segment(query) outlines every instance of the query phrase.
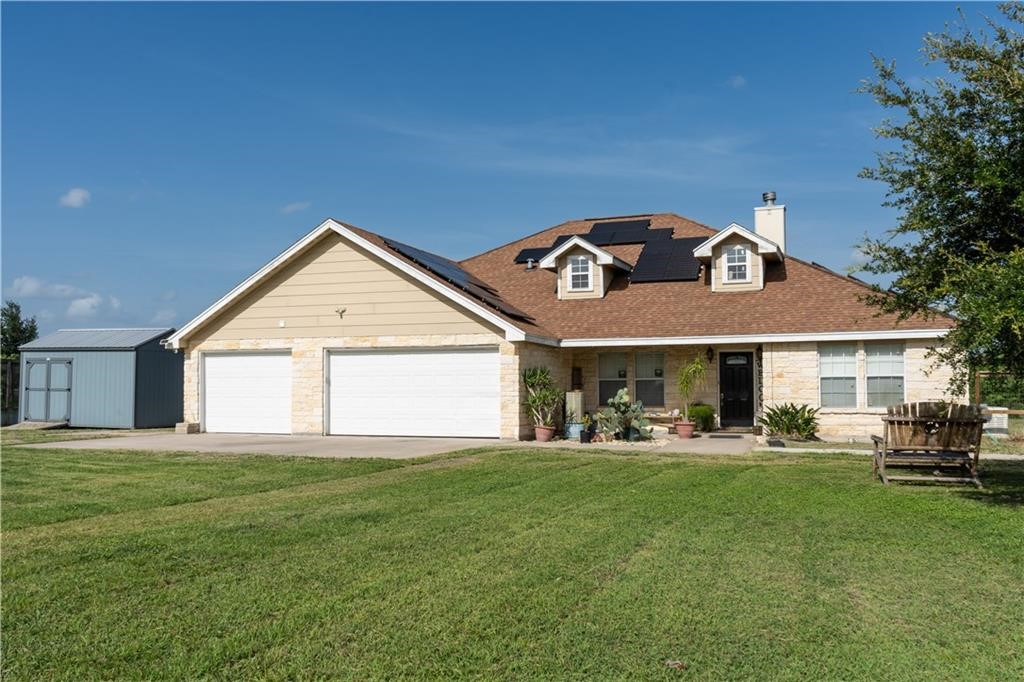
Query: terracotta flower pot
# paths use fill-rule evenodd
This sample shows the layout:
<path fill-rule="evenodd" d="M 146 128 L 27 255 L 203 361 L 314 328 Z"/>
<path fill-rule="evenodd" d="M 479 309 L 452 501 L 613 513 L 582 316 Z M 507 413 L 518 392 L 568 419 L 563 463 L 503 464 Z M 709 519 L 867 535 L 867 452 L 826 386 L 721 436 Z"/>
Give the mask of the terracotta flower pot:
<path fill-rule="evenodd" d="M 679 438 L 684 439 L 688 439 L 693 437 L 695 426 L 694 422 L 685 422 L 681 421 L 674 423 L 674 427 Z"/>
<path fill-rule="evenodd" d="M 554 427 L 539 426 L 535 426 L 535 440 L 538 442 L 547 442 L 551 440 L 555 431 Z"/>

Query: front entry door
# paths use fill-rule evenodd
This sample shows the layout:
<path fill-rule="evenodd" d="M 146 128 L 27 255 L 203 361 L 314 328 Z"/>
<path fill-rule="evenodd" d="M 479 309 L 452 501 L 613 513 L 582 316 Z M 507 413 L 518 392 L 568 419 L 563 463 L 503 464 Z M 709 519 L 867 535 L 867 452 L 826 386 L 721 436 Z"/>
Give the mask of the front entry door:
<path fill-rule="evenodd" d="M 753 354 L 749 352 L 721 352 L 720 357 L 720 419 L 722 427 L 753 426 L 754 407 L 753 374 Z"/>

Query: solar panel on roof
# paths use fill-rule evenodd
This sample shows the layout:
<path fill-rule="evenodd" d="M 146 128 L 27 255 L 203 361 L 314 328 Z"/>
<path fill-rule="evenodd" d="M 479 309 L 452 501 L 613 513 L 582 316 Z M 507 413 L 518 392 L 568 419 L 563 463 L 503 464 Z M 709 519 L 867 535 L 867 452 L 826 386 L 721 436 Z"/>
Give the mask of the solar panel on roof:
<path fill-rule="evenodd" d="M 390 248 L 400 253 L 488 305 L 510 316 L 528 320 L 533 318 L 505 302 L 499 297 L 491 286 L 467 272 L 454 261 L 390 239 L 384 239 L 385 244 Z"/>
<path fill-rule="evenodd" d="M 660 240 L 647 242 L 630 275 L 630 283 L 673 281 L 696 281 L 700 276 L 700 263 L 693 255 L 693 250 L 705 240 L 701 238 L 684 238 L 664 241 Z"/>
<path fill-rule="evenodd" d="M 650 223 L 650 219 L 635 219 L 631 220 L 623 220 L 598 222 L 593 224 L 590 233 L 594 234 L 611 231 L 639 229 L 645 229 L 649 227 Z"/>
<path fill-rule="evenodd" d="M 528 260 L 539 261 L 551 250 L 550 247 L 540 247 L 538 248 L 527 248 L 520 251 L 515 258 L 514 263 L 527 263 Z"/>

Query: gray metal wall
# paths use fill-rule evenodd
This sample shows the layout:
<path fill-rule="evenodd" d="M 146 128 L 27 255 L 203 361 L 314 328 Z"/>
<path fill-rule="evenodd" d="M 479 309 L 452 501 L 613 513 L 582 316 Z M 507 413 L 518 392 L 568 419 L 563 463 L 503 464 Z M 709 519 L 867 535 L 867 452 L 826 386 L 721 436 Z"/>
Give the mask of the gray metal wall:
<path fill-rule="evenodd" d="M 21 361 L 21 375 L 24 381 L 26 359 L 64 358 L 72 360 L 71 409 L 70 426 L 87 427 L 127 428 L 133 427 L 134 413 L 135 350 L 116 351 L 76 350 L 72 351 L 23 351 Z M 25 400 L 21 400 L 19 406 L 19 420 L 24 419 Z M 25 387 L 20 386 L 23 396 Z M 179 397 L 184 394 L 179 388 Z"/>
<path fill-rule="evenodd" d="M 167 350 L 159 345 L 159 339 L 138 347 L 136 354 L 135 417 L 135 428 L 151 428 L 172 426 L 183 420 L 183 370 L 184 354 Z"/>

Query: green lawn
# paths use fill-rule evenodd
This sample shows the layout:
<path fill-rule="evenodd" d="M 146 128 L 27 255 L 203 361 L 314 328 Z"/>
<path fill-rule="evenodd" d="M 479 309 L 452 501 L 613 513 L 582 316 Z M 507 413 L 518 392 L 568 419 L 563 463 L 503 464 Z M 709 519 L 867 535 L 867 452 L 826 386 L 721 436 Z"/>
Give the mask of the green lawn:
<path fill-rule="evenodd" d="M 172 432 L 174 428 L 140 429 L 134 430 L 124 429 L 55 428 L 51 429 L 29 429 L 5 427 L 0 432 L 0 439 L 4 446 L 27 444 L 41 444 L 71 440 L 86 440 L 136 435 L 141 435 Z"/>
<path fill-rule="evenodd" d="M 965 487 L 883 486 L 871 480 L 866 459 L 824 455 L 755 455 L 743 460 L 529 449 L 474 451 L 425 462 L 353 461 L 17 449 L 3 450 L 3 679 L 439 677 L 535 678 L 858 679 L 1020 679 L 1024 672 L 1024 465 L 1014 461 L 985 463 L 985 492 Z M 668 669 L 665 660 L 682 660 L 685 671 Z"/>

